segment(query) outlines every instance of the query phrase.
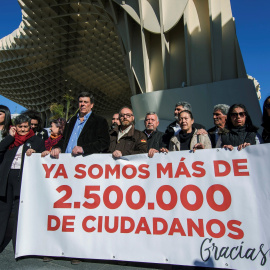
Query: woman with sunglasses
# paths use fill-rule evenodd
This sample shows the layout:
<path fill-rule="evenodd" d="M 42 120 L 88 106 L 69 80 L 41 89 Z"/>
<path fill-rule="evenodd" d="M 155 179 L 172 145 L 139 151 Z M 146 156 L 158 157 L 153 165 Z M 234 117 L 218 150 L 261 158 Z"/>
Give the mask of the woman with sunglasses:
<path fill-rule="evenodd" d="M 270 143 L 270 96 L 269 96 L 265 99 L 263 107 L 263 121 L 262 125 L 264 129 L 263 128 L 262 136 L 264 143 Z"/>
<path fill-rule="evenodd" d="M 255 145 L 257 142 L 256 137 L 258 128 L 254 126 L 245 106 L 242 104 L 235 104 L 230 107 L 228 114 L 227 121 L 227 126 L 228 130 L 226 130 L 222 136 L 222 144 L 224 148 L 231 150 L 235 147 L 240 150 L 250 145 Z"/>

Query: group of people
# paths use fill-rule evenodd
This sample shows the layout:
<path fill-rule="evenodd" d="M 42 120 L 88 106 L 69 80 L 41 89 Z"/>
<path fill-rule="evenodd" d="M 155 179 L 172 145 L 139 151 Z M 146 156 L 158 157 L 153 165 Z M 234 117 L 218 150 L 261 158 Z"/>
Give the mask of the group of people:
<path fill-rule="evenodd" d="M 195 122 L 191 106 L 188 102 L 177 102 L 174 112 L 175 121 L 170 124 L 164 133 L 158 130 L 159 122 L 158 115 L 154 112 L 147 112 L 145 118 L 145 129 L 141 131 L 135 129 L 133 110 L 128 107 L 121 108 L 119 112 L 113 115 L 110 129 L 106 119 L 97 115 L 92 111 L 94 104 L 94 96 L 87 92 L 83 92 L 78 96 L 79 112 L 66 122 L 63 118 L 51 121 L 50 136 L 46 130 L 42 128 L 42 122 L 39 114 L 33 111 L 27 111 L 16 117 L 12 126 L 10 111 L 6 106 L 0 105 L 0 218 L 0 251 L 1 253 L 12 238 L 14 250 L 15 250 L 17 223 L 22 172 L 25 155 L 29 156 L 33 153 L 41 153 L 42 158 L 48 155 L 57 159 L 61 153 L 69 153 L 73 156 L 85 156 L 96 153 L 112 153 L 112 157 L 116 159 L 124 156 L 145 153 L 151 158 L 156 154 L 162 152 L 190 150 L 194 152 L 199 149 L 224 148 L 231 150 L 235 147 L 240 150 L 248 146 L 264 142 L 270 143 L 270 96 L 265 100 L 263 108 L 263 132 L 261 137 L 257 132 L 258 128 L 253 125 L 251 118 L 244 104 L 235 104 L 231 106 L 220 104 L 214 106 L 213 115 L 214 127 L 206 131 L 204 126 Z"/>

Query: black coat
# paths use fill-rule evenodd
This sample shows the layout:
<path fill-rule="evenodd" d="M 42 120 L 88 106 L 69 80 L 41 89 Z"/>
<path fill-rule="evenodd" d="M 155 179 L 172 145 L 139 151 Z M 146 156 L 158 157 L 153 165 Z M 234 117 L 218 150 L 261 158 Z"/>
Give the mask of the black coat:
<path fill-rule="evenodd" d="M 256 143 L 256 132 L 244 129 L 245 128 L 239 128 L 241 129 L 234 128 L 236 129 L 230 129 L 228 133 L 224 134 L 221 135 L 222 141 L 222 146 L 227 145 L 231 145 L 235 147 L 236 147 L 244 143 L 244 142 L 249 143 L 252 145 L 255 145 Z"/>
<path fill-rule="evenodd" d="M 0 153 L 4 153 L 4 157 L 2 162 L 0 166 L 0 196 L 5 196 L 7 184 L 8 175 L 11 167 L 11 165 L 18 150 L 19 146 L 9 149 L 8 148 L 14 141 L 15 140 L 13 136 L 9 135 L 6 138 L 0 142 Z M 45 148 L 44 141 L 40 138 L 35 135 L 34 135 L 25 142 L 23 146 L 22 155 L 21 168 L 20 172 L 19 181 L 21 181 L 22 174 L 25 155 L 26 151 L 31 148 L 32 149 L 33 149 L 38 153 L 45 151 Z"/>
<path fill-rule="evenodd" d="M 147 142 L 148 152 L 149 150 L 149 149 L 153 148 L 157 150 L 160 150 L 160 148 L 166 147 L 166 143 L 165 143 L 163 138 L 164 134 L 164 133 L 157 130 L 151 133 L 149 137 L 147 135 Z M 145 131 L 144 129 L 144 133 L 146 133 Z"/>
<path fill-rule="evenodd" d="M 48 139 L 49 135 L 48 137 L 48 131 L 46 129 L 42 129 L 41 131 L 36 133 L 36 137 L 37 136 L 44 140 L 44 141 Z"/>
<path fill-rule="evenodd" d="M 82 147 L 84 152 L 83 156 L 84 156 L 96 153 L 106 152 L 109 147 L 110 142 L 109 129 L 106 119 L 100 116 L 96 115 L 92 112 L 90 116 L 86 122 L 80 134 L 76 145 Z M 77 115 L 72 117 L 66 125 L 64 130 L 63 137 L 53 148 L 60 148 L 62 153 L 65 153 L 70 138 L 77 119 Z"/>

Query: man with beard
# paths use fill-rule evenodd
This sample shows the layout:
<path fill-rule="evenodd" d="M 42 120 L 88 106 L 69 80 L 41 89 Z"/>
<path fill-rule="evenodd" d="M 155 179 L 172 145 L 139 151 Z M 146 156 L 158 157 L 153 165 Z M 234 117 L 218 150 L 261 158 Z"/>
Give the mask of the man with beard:
<path fill-rule="evenodd" d="M 121 156 L 132 155 L 136 154 L 147 153 L 147 139 L 144 133 L 140 131 L 135 129 L 134 124 L 134 120 L 133 111 L 128 107 L 123 107 L 119 113 L 120 122 L 121 126 L 117 126 L 112 130 L 110 132 L 110 144 L 109 151 L 114 158 L 120 158 Z"/>
<path fill-rule="evenodd" d="M 156 152 L 157 154 L 161 148 L 166 147 L 166 145 L 164 141 L 163 142 L 163 137 L 164 133 L 157 130 L 157 128 L 159 124 L 159 120 L 157 114 L 154 112 L 148 112 L 145 117 L 145 128 L 144 133 L 145 133 L 147 137 L 148 153 L 148 157 L 152 158 Z"/>
<path fill-rule="evenodd" d="M 120 113 L 114 113 L 112 117 L 111 128 L 110 126 L 110 131 L 114 129 L 115 127 L 120 125 L 119 114 Z"/>

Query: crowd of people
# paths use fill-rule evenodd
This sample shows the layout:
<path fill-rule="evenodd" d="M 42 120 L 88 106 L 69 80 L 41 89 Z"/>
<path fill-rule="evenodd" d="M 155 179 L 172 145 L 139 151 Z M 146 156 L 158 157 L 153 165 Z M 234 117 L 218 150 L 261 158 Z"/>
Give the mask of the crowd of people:
<path fill-rule="evenodd" d="M 113 114 L 110 129 L 106 119 L 97 115 L 92 111 L 94 104 L 94 96 L 87 92 L 83 92 L 78 96 L 79 112 L 66 122 L 62 117 L 52 121 L 49 136 L 47 130 L 42 127 L 42 119 L 37 112 L 29 110 L 16 117 L 12 125 L 10 110 L 5 105 L 0 105 L 0 218 L 0 253 L 4 250 L 11 239 L 15 251 L 18 210 L 22 173 L 25 155 L 29 156 L 33 153 L 41 153 L 42 158 L 48 155 L 57 159 L 61 153 L 70 153 L 74 156 L 80 155 L 85 156 L 96 153 L 111 153 L 113 158 L 117 159 L 123 156 L 145 153 L 151 158 L 157 153 L 188 150 L 194 152 L 199 149 L 224 148 L 231 150 L 235 148 L 240 150 L 250 145 L 270 142 L 270 96 L 264 101 L 262 124 L 263 129 L 262 136 L 258 133 L 258 128 L 253 125 L 251 118 L 244 104 L 235 104 L 231 106 L 224 104 L 219 104 L 213 107 L 213 118 L 214 126 L 207 131 L 203 125 L 195 122 L 191 106 L 188 102 L 180 101 L 175 106 L 174 115 L 175 119 L 167 128 L 164 133 L 158 130 L 159 122 L 158 115 L 154 112 L 147 112 L 144 120 L 145 128 L 142 132 L 135 128 L 133 110 L 126 106 L 120 109 L 118 113 Z"/>

